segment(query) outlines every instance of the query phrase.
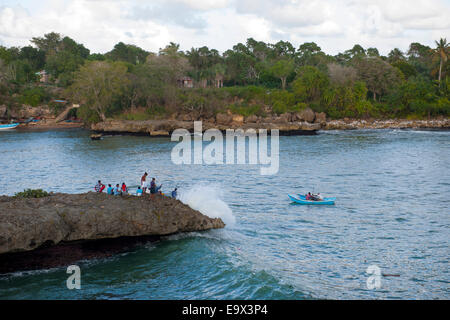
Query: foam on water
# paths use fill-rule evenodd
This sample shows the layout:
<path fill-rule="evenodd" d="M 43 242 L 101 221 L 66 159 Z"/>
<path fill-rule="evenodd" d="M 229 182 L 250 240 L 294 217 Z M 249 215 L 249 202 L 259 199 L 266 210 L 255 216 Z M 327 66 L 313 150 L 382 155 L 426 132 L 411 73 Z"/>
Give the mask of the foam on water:
<path fill-rule="evenodd" d="M 221 198 L 223 197 L 223 193 L 218 185 L 210 184 L 196 184 L 192 188 L 180 190 L 180 195 L 179 199 L 184 203 L 206 215 L 211 218 L 221 218 L 224 223 L 228 226 L 233 226 L 236 222 L 236 220 L 231 209 Z"/>

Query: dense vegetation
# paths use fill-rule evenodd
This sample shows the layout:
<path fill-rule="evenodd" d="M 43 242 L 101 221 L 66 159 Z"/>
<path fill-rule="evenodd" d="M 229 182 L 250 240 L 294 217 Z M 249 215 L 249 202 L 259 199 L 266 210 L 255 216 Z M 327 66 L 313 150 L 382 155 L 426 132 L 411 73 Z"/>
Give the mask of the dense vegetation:
<path fill-rule="evenodd" d="M 199 117 L 211 117 L 218 112 L 227 110 L 244 115 L 292 112 L 308 107 L 318 112 L 325 111 L 331 118 L 354 117 L 409 117 L 423 118 L 450 114 L 448 44 L 444 38 L 436 42 L 436 49 L 417 43 L 411 43 L 406 53 L 395 48 L 386 56 L 381 56 L 376 48 L 365 49 L 358 45 L 334 56 L 324 53 L 318 45 L 313 42 L 301 44 L 297 50 L 290 42 L 280 41 L 274 44 L 248 39 L 245 44 L 239 43 L 222 54 L 208 47 L 194 48 L 186 52 L 179 51 L 179 45 L 171 43 L 157 53 L 148 52 L 136 46 L 119 43 L 109 52 L 102 54 L 91 54 L 89 50 L 69 37 L 63 37 L 57 33 L 51 33 L 31 40 L 32 46 L 6 48 L 0 46 L 0 104 L 13 108 L 25 103 L 34 106 L 50 102 L 52 98 L 67 98 L 82 105 L 77 114 L 87 122 L 101 121 L 108 117 L 139 120 L 179 113 L 194 114 Z M 184 88 L 179 81 L 187 76 L 194 80 L 194 88 Z M 37 72 L 44 70 L 51 76 L 46 84 L 40 83 Z"/>

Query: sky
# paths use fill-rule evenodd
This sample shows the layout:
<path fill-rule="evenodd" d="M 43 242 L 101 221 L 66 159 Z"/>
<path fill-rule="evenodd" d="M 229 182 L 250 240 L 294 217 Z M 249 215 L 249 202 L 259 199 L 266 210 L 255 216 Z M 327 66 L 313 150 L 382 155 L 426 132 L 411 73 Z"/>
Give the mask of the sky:
<path fill-rule="evenodd" d="M 223 52 L 239 42 L 245 43 L 247 38 L 273 43 L 280 40 L 289 41 L 297 48 L 304 42 L 315 42 L 327 53 L 333 55 L 351 48 L 358 43 L 365 48 L 376 47 L 384 56 L 395 47 L 405 52 L 413 41 L 435 47 L 434 41 L 444 37 L 450 40 L 450 0 L 331 0 L 327 1 L 305 0 L 131 0 L 0 0 L 0 46 L 30 46 L 30 39 L 54 31 L 82 43 L 94 53 L 104 53 L 111 50 L 116 43 L 121 42 L 136 45 L 148 51 L 156 52 L 171 42 L 179 43 L 182 50 L 188 50 L 193 47 L 207 46 Z"/>

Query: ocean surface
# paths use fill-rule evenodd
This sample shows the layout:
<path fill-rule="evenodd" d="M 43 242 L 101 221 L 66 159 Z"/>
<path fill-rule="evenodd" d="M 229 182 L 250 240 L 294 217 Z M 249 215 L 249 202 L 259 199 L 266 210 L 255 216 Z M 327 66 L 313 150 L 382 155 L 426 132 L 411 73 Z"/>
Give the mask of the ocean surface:
<path fill-rule="evenodd" d="M 171 160 L 171 150 L 176 143 L 167 138 L 124 136 L 110 136 L 98 141 L 91 141 L 87 130 L 76 129 L 64 131 L 30 132 L 10 131 L 0 133 L 0 194 L 12 195 L 26 188 L 41 188 L 48 191 L 75 193 L 91 191 L 99 178 L 105 183 L 126 183 L 134 190 L 145 170 L 163 184 L 162 191 L 167 192 L 178 186 L 182 201 L 210 216 L 220 216 L 227 224 L 225 229 L 174 235 L 110 258 L 78 262 L 81 269 L 81 290 L 68 290 L 66 267 L 0 275 L 0 299 L 450 299 L 449 249 L 450 234 L 450 131 L 378 130 L 338 131 L 321 132 L 315 136 L 280 136 L 280 165 L 278 175 L 262 176 L 258 165 L 174 165 Z M 303 206 L 290 203 L 287 194 L 305 193 L 311 191 L 338 198 L 334 206 Z M 366 272 L 369 266 L 377 266 L 383 275 L 376 289 L 369 289 L 366 282 L 371 275 Z"/>

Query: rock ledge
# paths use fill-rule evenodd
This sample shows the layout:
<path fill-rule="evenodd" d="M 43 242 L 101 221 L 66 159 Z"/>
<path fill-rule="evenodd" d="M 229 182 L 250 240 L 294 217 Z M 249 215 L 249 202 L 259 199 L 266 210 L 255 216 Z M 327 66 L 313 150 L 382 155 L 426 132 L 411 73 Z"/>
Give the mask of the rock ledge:
<path fill-rule="evenodd" d="M 53 194 L 47 197 L 35 199 L 28 199 L 0 196 L 0 254 L 29 251 L 44 247 L 50 247 L 63 243 L 85 240 L 112 239 L 122 237 L 157 236 L 166 235 L 183 232 L 199 231 L 224 227 L 225 225 L 220 218 L 210 218 L 193 209 L 177 200 L 160 195 L 139 197 L 131 196 L 115 196 L 90 192 L 85 194 Z"/>

